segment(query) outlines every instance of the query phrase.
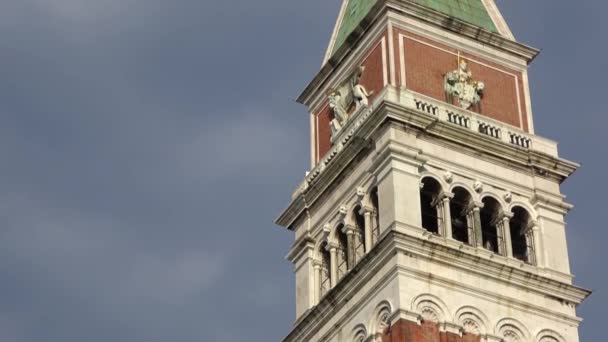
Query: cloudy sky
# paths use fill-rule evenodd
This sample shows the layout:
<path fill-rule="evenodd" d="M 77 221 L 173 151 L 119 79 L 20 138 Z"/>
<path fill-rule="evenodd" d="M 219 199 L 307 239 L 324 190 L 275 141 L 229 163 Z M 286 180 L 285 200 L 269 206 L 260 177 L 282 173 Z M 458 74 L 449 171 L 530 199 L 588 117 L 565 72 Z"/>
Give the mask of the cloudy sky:
<path fill-rule="evenodd" d="M 0 6 L 0 340 L 4 342 L 31 342 L 278 341 L 288 333 L 294 318 L 292 267 L 284 258 L 293 236 L 272 224 L 273 219 L 286 206 L 292 189 L 302 178 L 308 166 L 308 119 L 305 108 L 292 101 L 317 71 L 339 7 L 339 0 L 233 0 L 2 0 Z M 518 39 L 544 50 L 531 69 L 532 94 L 538 133 L 559 140 L 563 157 L 582 162 L 583 168 L 562 187 L 570 202 L 577 206 L 567 220 L 571 257 L 578 284 L 598 290 L 579 311 L 585 319 L 581 331 L 582 341 L 600 341 L 608 299 L 606 267 L 608 231 L 604 225 L 607 162 L 605 149 L 606 115 L 607 37 L 604 21 L 608 3 L 600 0 L 501 0 L 500 5 Z"/>

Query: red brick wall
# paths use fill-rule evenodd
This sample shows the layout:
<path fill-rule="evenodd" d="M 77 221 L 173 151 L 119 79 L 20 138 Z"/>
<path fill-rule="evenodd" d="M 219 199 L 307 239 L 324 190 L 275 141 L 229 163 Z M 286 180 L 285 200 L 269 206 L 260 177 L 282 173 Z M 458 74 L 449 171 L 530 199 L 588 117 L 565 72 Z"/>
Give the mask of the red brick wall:
<path fill-rule="evenodd" d="M 431 322 L 424 322 L 419 325 L 413 322 L 404 320 L 400 320 L 387 330 L 383 336 L 382 342 L 480 342 L 480 337 L 478 336 L 465 334 L 461 337 L 460 335 L 445 332 L 441 332 L 438 324 Z"/>
<path fill-rule="evenodd" d="M 386 81 L 384 73 L 383 50 L 381 41 L 383 36 L 385 40 L 387 35 L 383 35 L 373 46 L 360 64 L 366 68 L 361 76 L 360 83 L 365 87 L 368 92 L 372 93 L 369 99 L 371 103 L 376 96 L 381 92 L 388 80 L 388 74 L 386 74 Z M 330 136 L 331 138 L 331 130 L 329 126 L 330 121 L 334 118 L 331 110 L 326 102 L 316 114 L 316 137 L 317 141 L 315 145 L 315 153 L 317 161 L 321 159 L 328 151 L 331 147 Z M 386 39 L 384 44 L 388 45 Z"/>
<path fill-rule="evenodd" d="M 404 55 L 405 73 L 405 80 L 401 79 L 401 69 L 400 62 L 396 62 L 399 85 L 441 101 L 445 101 L 444 84 L 444 76 L 447 72 L 455 70 L 458 66 L 458 55 L 467 60 L 469 68 L 473 75 L 474 79 L 485 83 L 485 88 L 480 110 L 481 114 L 528 131 L 527 110 L 522 73 L 473 55 L 401 30 L 395 30 L 396 39 L 395 46 L 399 50 L 399 42 L 403 38 L 403 51 L 397 51 L 397 56 Z"/>
<path fill-rule="evenodd" d="M 331 134 L 330 123 L 333 118 L 333 114 L 328 104 L 325 104 L 324 108 L 317 114 L 316 124 L 317 134 L 316 133 L 317 140 L 316 149 L 317 147 L 316 156 L 317 161 L 322 158 L 327 151 L 331 148 L 331 140 L 330 142 Z"/>

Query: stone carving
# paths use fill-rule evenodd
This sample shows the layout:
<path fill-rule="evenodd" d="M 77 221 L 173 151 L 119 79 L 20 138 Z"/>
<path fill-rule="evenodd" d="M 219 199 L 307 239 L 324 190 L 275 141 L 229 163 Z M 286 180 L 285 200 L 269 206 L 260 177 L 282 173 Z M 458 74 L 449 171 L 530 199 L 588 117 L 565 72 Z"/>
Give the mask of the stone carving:
<path fill-rule="evenodd" d="M 561 342 L 565 341 L 563 337 L 556 332 L 551 330 L 543 330 L 537 335 L 542 337 L 537 341 L 542 342 Z"/>
<path fill-rule="evenodd" d="M 446 171 L 444 175 L 444 179 L 447 181 L 445 182 L 452 183 L 453 179 L 453 175 L 450 171 Z"/>
<path fill-rule="evenodd" d="M 504 340 L 504 342 L 521 342 L 521 338 L 520 338 L 519 334 L 512 330 L 505 330 L 503 334 Z"/>
<path fill-rule="evenodd" d="M 355 330 L 354 334 L 353 335 L 353 339 L 351 339 L 355 342 L 363 342 L 366 340 L 367 336 L 367 332 L 364 326 L 362 325 L 358 325 Z"/>
<path fill-rule="evenodd" d="M 383 310 L 380 314 L 378 318 L 378 332 L 384 332 L 390 325 L 389 319 L 390 317 L 390 312 L 387 310 Z"/>
<path fill-rule="evenodd" d="M 477 192 L 479 193 L 483 191 L 483 183 L 480 181 L 475 181 L 473 185 L 473 189 Z"/>
<path fill-rule="evenodd" d="M 439 321 L 439 316 L 436 311 L 432 308 L 427 306 L 428 307 L 424 307 L 421 311 L 421 316 L 424 321 L 426 321 L 438 323 Z"/>
<path fill-rule="evenodd" d="M 511 202 L 513 197 L 512 198 L 512 193 L 509 192 L 504 195 L 504 200 L 508 203 L 510 203 Z"/>
<path fill-rule="evenodd" d="M 459 105 L 464 109 L 468 109 L 472 106 L 480 103 L 485 86 L 483 82 L 476 81 L 473 79 L 471 71 L 468 70 L 468 66 L 466 60 L 460 58 L 458 69 L 447 73 L 445 77 L 444 85 L 447 98 L 449 102 L 454 103 L 454 99 L 455 97 L 459 99 Z"/>
<path fill-rule="evenodd" d="M 462 324 L 464 332 L 470 334 L 478 335 L 480 334 L 480 330 L 479 326 L 475 320 L 471 319 L 465 319 Z"/>
<path fill-rule="evenodd" d="M 328 95 L 329 102 L 329 106 L 333 112 L 334 118 L 330 124 L 332 133 L 332 137 L 336 135 L 348 121 L 349 117 L 348 112 L 354 103 L 356 110 L 360 108 L 369 106 L 369 102 L 368 97 L 372 95 L 372 93 L 367 91 L 364 86 L 359 83 L 364 67 L 360 66 L 347 80 L 336 89 L 332 90 Z"/>

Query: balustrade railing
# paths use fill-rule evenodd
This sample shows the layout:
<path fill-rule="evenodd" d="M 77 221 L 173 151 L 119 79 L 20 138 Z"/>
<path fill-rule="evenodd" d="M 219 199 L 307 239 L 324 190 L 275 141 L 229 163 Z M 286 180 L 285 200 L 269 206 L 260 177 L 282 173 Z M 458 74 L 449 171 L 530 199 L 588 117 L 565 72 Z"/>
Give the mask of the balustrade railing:
<path fill-rule="evenodd" d="M 421 111 L 436 117 L 440 120 L 446 121 L 450 123 L 502 141 L 514 145 L 527 149 L 532 149 L 535 140 L 531 136 L 527 136 L 525 132 L 518 132 L 515 128 L 511 129 L 509 126 L 487 117 L 441 103 L 433 99 L 424 97 L 424 99 L 417 98 L 418 94 L 406 92 L 405 99 L 415 106 L 417 110 Z M 553 152 L 554 148 L 549 141 L 540 138 L 539 147 L 540 150 Z M 477 124 L 473 124 L 474 120 Z"/>
<path fill-rule="evenodd" d="M 489 136 L 498 139 L 502 138 L 501 137 L 501 132 L 500 128 L 497 127 L 490 124 L 479 121 L 478 122 L 479 126 L 478 127 L 478 132 Z"/>
<path fill-rule="evenodd" d="M 417 109 L 425 112 L 432 115 L 437 115 L 439 111 L 438 107 L 423 101 L 419 100 L 415 100 L 416 106 Z"/>
<path fill-rule="evenodd" d="M 510 143 L 527 149 L 531 147 L 531 139 L 529 138 L 516 133 L 509 133 L 510 139 Z"/>
<path fill-rule="evenodd" d="M 447 111 L 448 119 L 449 122 L 466 128 L 470 128 L 470 119 L 466 116 L 449 111 Z"/>

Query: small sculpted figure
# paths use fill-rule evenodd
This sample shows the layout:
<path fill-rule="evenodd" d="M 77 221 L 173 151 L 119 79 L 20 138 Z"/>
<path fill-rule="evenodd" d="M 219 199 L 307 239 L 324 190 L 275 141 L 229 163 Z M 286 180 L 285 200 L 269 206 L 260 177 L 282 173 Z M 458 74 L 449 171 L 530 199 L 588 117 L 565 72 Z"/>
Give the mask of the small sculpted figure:
<path fill-rule="evenodd" d="M 459 100 L 459 105 L 464 109 L 468 109 L 473 105 L 477 104 L 481 101 L 481 97 L 485 88 L 485 84 L 474 80 L 471 72 L 468 68 L 467 62 L 463 59 L 460 59 L 458 69 L 447 73 L 444 82 L 444 87 L 448 101 L 453 103 L 456 96 Z"/>
<path fill-rule="evenodd" d="M 355 107 L 355 111 L 363 107 L 369 106 L 369 102 L 368 97 L 372 94 L 366 90 L 364 86 L 359 83 L 364 67 L 361 66 L 345 82 L 336 89 L 331 91 L 328 95 L 329 105 L 334 115 L 334 118 L 330 124 L 330 126 L 332 133 L 332 137 L 336 135 L 348 121 L 349 117 L 348 112 L 354 103 Z"/>

